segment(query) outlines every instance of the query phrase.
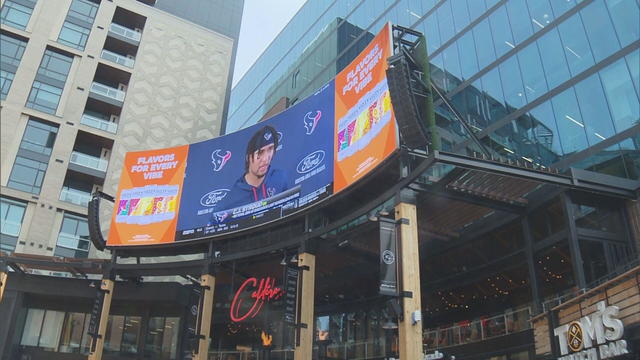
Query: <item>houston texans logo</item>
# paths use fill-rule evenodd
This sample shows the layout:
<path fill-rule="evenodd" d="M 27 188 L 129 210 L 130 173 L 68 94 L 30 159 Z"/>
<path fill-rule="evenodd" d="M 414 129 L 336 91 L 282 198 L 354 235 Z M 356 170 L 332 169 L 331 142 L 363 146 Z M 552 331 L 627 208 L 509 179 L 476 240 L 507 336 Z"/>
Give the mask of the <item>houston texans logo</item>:
<path fill-rule="evenodd" d="M 313 111 L 308 112 L 305 116 L 304 119 L 304 125 L 306 130 L 306 134 L 308 135 L 312 134 L 316 127 L 318 122 L 321 118 L 322 112 L 318 110 L 315 115 L 312 116 Z"/>
<path fill-rule="evenodd" d="M 215 218 L 218 223 L 222 223 L 229 215 L 229 213 L 225 211 L 223 212 L 219 212 L 214 214 L 215 216 Z"/>
<path fill-rule="evenodd" d="M 231 151 L 226 151 L 226 154 L 222 155 L 220 154 L 221 150 L 217 149 L 218 150 L 213 151 L 211 155 L 212 163 L 214 167 L 214 171 L 220 171 L 229 160 L 230 159 L 232 154 Z"/>

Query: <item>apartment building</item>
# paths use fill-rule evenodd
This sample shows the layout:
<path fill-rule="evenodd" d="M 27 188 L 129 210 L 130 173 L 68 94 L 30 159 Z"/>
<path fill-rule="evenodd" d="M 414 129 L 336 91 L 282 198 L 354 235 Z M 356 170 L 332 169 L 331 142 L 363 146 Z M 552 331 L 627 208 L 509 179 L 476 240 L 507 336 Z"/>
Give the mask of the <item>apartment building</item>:
<path fill-rule="evenodd" d="M 243 1 L 182 1 L 178 7 L 175 1 L 151 0 L 2 0 L 1 5 L 1 143 L 0 147 L 1 221 L 0 247 L 3 252 L 11 252 L 84 258 L 97 256 L 90 246 L 86 215 L 91 193 L 99 189 L 115 195 L 125 152 L 192 143 L 217 136 L 226 106 L 243 5 Z"/>

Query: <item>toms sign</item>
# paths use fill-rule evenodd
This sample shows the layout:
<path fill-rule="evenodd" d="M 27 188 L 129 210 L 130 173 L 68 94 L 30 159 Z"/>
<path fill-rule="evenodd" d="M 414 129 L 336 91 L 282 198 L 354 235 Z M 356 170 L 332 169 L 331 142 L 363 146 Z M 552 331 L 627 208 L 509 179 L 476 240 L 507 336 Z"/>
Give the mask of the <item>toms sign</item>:
<path fill-rule="evenodd" d="M 621 339 L 623 335 L 624 329 L 622 321 L 618 319 L 619 308 L 616 306 L 607 306 L 603 300 L 597 303 L 597 311 L 589 316 L 585 316 L 576 321 L 561 326 L 554 329 L 554 334 L 558 339 L 561 354 L 562 356 L 557 360 L 589 360 L 608 359 L 620 355 L 629 354 L 626 341 Z"/>

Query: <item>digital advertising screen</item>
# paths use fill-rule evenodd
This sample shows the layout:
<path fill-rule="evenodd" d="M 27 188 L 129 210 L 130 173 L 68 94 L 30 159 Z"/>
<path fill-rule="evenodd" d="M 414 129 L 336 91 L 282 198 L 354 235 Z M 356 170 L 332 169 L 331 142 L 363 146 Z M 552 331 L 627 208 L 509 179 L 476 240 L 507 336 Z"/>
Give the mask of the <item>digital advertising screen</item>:
<path fill-rule="evenodd" d="M 358 57 L 332 80 L 310 96 L 279 114 L 252 126 L 218 138 L 174 148 L 127 153 L 115 204 L 107 246 L 124 246 L 158 244 L 183 241 L 243 230 L 280 219 L 313 205 L 353 184 L 377 167 L 398 148 L 398 137 L 385 72 L 387 65 L 386 60 L 391 54 L 391 25 L 387 24 Z"/>

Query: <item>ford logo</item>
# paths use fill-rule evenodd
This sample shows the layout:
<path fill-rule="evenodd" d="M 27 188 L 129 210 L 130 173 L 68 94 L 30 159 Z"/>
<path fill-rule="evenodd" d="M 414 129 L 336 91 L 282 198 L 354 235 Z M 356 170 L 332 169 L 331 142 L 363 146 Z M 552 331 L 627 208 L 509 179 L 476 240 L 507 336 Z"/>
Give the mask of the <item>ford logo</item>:
<path fill-rule="evenodd" d="M 308 155 L 300 161 L 296 168 L 297 172 L 301 174 L 307 173 L 311 171 L 320 165 L 323 161 L 326 153 L 322 150 L 318 150 Z"/>
<path fill-rule="evenodd" d="M 203 206 L 212 207 L 214 206 L 223 199 L 224 199 L 230 190 L 228 189 L 217 189 L 203 195 L 201 199 L 200 200 L 200 204 Z"/>

